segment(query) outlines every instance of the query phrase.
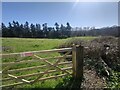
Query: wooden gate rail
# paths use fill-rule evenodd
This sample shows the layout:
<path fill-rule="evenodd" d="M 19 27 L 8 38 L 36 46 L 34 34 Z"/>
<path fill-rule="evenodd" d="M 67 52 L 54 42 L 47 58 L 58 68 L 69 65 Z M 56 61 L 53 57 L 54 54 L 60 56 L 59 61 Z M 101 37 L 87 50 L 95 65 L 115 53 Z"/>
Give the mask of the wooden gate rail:
<path fill-rule="evenodd" d="M 17 57 L 23 57 L 32 56 L 32 57 L 34 56 L 35 57 L 34 60 L 28 60 L 24 61 L 20 59 L 21 60 L 17 60 L 13 62 L 5 62 L 1 65 L 5 67 L 5 68 L 2 72 L 3 76 L 4 74 L 10 77 L 8 78 L 4 78 L 1 80 L 0 81 L 7 82 L 5 81 L 11 80 L 15 80 L 19 82 L 17 83 L 5 85 L 0 86 L 1 87 L 7 87 L 11 86 L 20 85 L 25 83 L 27 84 L 31 84 L 37 81 L 45 80 L 49 79 L 56 78 L 68 75 L 69 73 L 70 75 L 72 74 L 66 71 L 67 70 L 72 70 L 72 67 L 62 68 L 57 67 L 60 65 L 72 64 L 72 61 L 68 62 L 69 61 L 64 62 L 60 62 L 62 58 L 63 59 L 68 58 L 72 58 L 72 55 L 66 55 L 69 54 L 72 50 L 72 48 L 64 48 L 60 49 L 46 50 L 39 51 L 25 52 L 17 53 L 5 54 L 1 54 L 0 56 L 2 56 L 2 58 Z M 13 65 L 28 63 L 37 62 L 39 61 L 42 61 L 46 63 L 48 65 L 36 66 L 35 66 L 24 68 L 13 69 L 9 70 Z M 52 66 L 47 70 L 44 72 L 35 73 L 23 75 L 16 76 L 11 74 L 12 73 L 24 71 L 28 70 L 32 70 L 41 68 L 48 67 L 48 66 Z M 53 52 L 68 52 L 63 56 L 58 56 L 54 57 L 42 58 L 39 56 L 38 56 L 34 54 L 46 53 L 50 53 Z M 46 77 L 42 78 L 43 75 L 48 74 L 55 72 L 59 72 L 58 71 L 66 73 L 67 74 L 61 74 L 59 75 Z M 31 77 L 33 76 L 39 76 L 34 80 L 29 81 L 27 80 L 23 78 Z M 54 64 L 48 61 L 50 59 L 58 59 Z M 48 70 L 51 68 L 51 69 L 54 68 L 57 70 Z"/>
<path fill-rule="evenodd" d="M 31 60 L 21 61 L 13 62 L 3 63 L 2 66 L 6 66 L 10 65 L 19 64 L 28 63 L 37 62 L 41 60 L 46 60 L 53 59 L 57 59 L 70 58 L 72 57 L 72 55 L 68 55 L 64 57 L 62 56 L 52 57 L 46 58 L 42 58 L 38 60 Z"/>
<path fill-rule="evenodd" d="M 59 77 L 68 76 L 68 74 L 59 74 L 61 75 L 52 76 L 44 78 L 41 78 L 37 81 L 42 81 L 50 79 L 59 78 Z M 9 87 L 19 85 L 27 84 L 27 82 L 20 82 L 16 83 L 7 85 L 0 86 L 0 88 Z M 29 81 L 31 82 L 35 81 L 33 80 Z M 72 76 L 72 73 L 71 74 Z"/>
<path fill-rule="evenodd" d="M 35 76 L 42 74 L 47 74 L 52 73 L 58 71 L 56 70 L 49 70 L 48 73 L 45 73 L 43 72 L 30 74 L 25 75 L 17 76 L 19 78 L 23 78 Z M 69 67 L 65 68 L 60 68 L 63 70 L 61 71 L 66 70 L 71 70 L 72 68 L 73 67 Z M 1 81 L 4 81 L 13 80 L 13 78 L 6 78 Z M 15 79 L 15 78 L 14 77 L 14 79 Z"/>
<path fill-rule="evenodd" d="M 0 57 L 5 58 L 6 57 L 10 57 L 21 56 L 23 54 L 27 54 L 32 53 L 33 54 L 46 53 L 59 52 L 67 51 L 71 51 L 73 49 L 71 48 L 60 48 L 62 49 L 57 49 L 47 50 L 33 51 L 26 52 L 16 53 L 4 54 L 0 54 Z"/>
<path fill-rule="evenodd" d="M 20 71 L 31 70 L 35 69 L 42 68 L 46 67 L 48 65 L 39 65 L 41 66 L 36 66 L 25 68 L 15 69 L 6 71 L 9 73 L 14 73 Z M 72 61 L 68 61 L 70 62 L 62 62 L 58 63 L 58 67 L 60 65 L 72 64 Z M 6 73 L 5 72 L 5 74 L 6 74 Z"/>
<path fill-rule="evenodd" d="M 10 80 L 15 80 L 19 82 L 17 83 L 16 83 L 5 85 L 0 86 L 1 87 L 7 87 L 19 85 L 26 84 L 32 84 L 38 81 L 42 81 L 55 78 L 61 77 L 69 75 L 71 75 L 76 79 L 81 79 L 83 75 L 83 55 L 84 57 L 83 48 L 84 50 L 83 46 L 77 46 L 79 45 L 75 46 L 76 45 L 72 46 L 74 47 L 68 48 L 57 49 L 49 50 L 33 51 L 17 53 L 4 54 L 0 54 L 0 55 L 2 58 L 17 57 L 21 58 L 24 57 L 31 56 L 35 58 L 31 60 L 28 60 L 24 61 L 20 59 L 19 61 L 19 59 L 13 62 L 6 62 L 2 63 L 2 67 L 3 66 L 5 67 L 3 71 L 2 72 L 3 75 L 7 75 L 9 77 L 4 78 L 1 80 L 0 81 L 6 82 Z M 41 65 L 40 67 L 40 65 L 23 68 L 25 67 L 23 67 L 15 69 L 9 69 L 14 65 L 28 63 L 38 62 L 41 61 L 45 63 L 47 65 Z M 11 75 L 17 72 L 25 71 L 28 70 L 32 70 L 37 69 L 44 68 L 47 67 L 49 68 L 43 72 L 28 74 L 16 76 L 17 75 Z M 55 52 L 67 52 L 62 56 L 58 56 L 45 58 L 41 58 L 38 54 L 43 53 L 52 53 Z M 55 72 L 59 72 L 58 71 L 62 72 L 65 74 L 55 75 L 56 76 L 42 77 L 42 76 L 46 74 L 50 74 Z M 72 65 L 72 67 L 62 68 L 59 67 L 59 65 L 66 65 L 68 64 Z M 37 78 L 33 80 L 28 81 L 28 80 L 24 79 L 30 77 L 31 77 L 33 76 L 37 76 Z M 65 58 L 72 58 L 72 61 L 70 61 L 60 62 L 62 58 L 63 59 L 67 59 Z M 47 60 L 51 60 L 49 59 L 57 59 L 56 62 L 52 63 Z M 66 70 L 72 70 L 73 72 L 71 73 Z M 72 55 L 70 55 L 71 53 L 72 51 Z"/>
<path fill-rule="evenodd" d="M 52 69 L 54 67 L 58 70 L 68 74 L 71 74 L 67 71 L 62 71 L 62 69 L 57 66 L 61 59 L 59 59 L 53 64 L 50 62 L 46 60 L 43 61 L 49 65 L 47 66 L 51 66 L 52 67 L 48 67 L 50 68 L 44 72 L 45 73 L 46 73 L 50 70 L 49 69 Z M 38 78 L 35 79 L 32 83 L 32 84 L 39 80 L 44 74 L 40 74 L 38 77 Z M 34 55 L 36 58 L 41 59 L 42 59 L 42 58 L 36 55 Z M 69 55 L 70 51 L 66 53 L 63 57 L 65 57 L 68 53 Z"/>

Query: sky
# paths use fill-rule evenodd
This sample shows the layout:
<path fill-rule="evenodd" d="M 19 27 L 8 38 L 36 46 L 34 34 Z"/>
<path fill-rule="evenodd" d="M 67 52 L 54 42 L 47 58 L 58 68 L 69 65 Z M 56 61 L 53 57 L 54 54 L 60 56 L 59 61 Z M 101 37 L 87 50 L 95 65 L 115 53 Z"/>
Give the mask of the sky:
<path fill-rule="evenodd" d="M 24 23 L 27 21 L 34 24 L 39 23 L 39 24 L 48 23 L 48 26 L 54 26 L 54 23 L 57 22 L 59 23 L 57 24 L 62 24 L 66 25 L 67 22 L 69 22 L 72 27 L 85 27 L 87 26 L 92 27 L 92 26 L 99 27 L 104 27 L 109 26 L 118 25 L 118 3 L 116 2 L 2 2 L 2 22 L 4 22 L 7 26 L 8 22 L 17 21 L 20 23 Z"/>
<path fill-rule="evenodd" d="M 77 1 L 82 2 L 119 2 L 119 0 L 33 0 L 35 1 L 31 0 L 0 0 L 3 2 L 73 2 Z"/>

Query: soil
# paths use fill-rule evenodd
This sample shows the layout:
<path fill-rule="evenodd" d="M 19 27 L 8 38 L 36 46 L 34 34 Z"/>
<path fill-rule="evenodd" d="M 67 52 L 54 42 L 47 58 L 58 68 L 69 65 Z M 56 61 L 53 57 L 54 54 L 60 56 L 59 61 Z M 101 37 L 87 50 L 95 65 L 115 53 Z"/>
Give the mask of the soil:
<path fill-rule="evenodd" d="M 86 70 L 88 69 L 84 70 L 84 75 L 83 73 L 84 79 L 81 85 L 81 88 L 102 88 L 100 89 L 104 88 L 107 88 L 106 80 L 104 78 L 100 78 L 97 74 L 95 70 Z"/>

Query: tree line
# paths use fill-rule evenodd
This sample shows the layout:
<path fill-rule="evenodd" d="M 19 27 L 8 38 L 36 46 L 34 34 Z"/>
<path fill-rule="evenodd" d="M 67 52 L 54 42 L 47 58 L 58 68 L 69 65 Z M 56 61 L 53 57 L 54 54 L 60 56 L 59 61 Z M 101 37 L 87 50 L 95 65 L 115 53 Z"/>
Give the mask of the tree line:
<path fill-rule="evenodd" d="M 89 30 L 78 30 L 80 29 L 76 30 L 73 30 L 71 33 L 71 35 L 72 37 L 77 36 L 112 36 L 119 37 L 120 35 L 120 26 L 112 26 L 110 27 L 105 27 L 98 29 L 93 28 Z"/>
<path fill-rule="evenodd" d="M 33 23 L 29 24 L 26 20 L 25 24 L 19 24 L 19 22 L 17 21 L 12 21 L 14 22 L 9 22 L 9 24 L 7 27 L 3 22 L 2 25 L 2 37 L 12 37 L 27 38 L 63 38 L 70 37 L 71 33 L 71 28 L 72 28 L 69 23 L 68 21 L 66 24 L 66 26 L 62 25 L 64 24 L 59 25 L 57 22 L 53 25 L 56 27 L 48 27 L 47 23 L 41 24 L 43 25 L 37 24 L 31 24 Z"/>
<path fill-rule="evenodd" d="M 103 28 L 97 29 L 94 27 L 87 29 L 87 27 L 82 29 L 80 28 L 72 28 L 69 22 L 66 23 L 66 25 L 61 24 L 60 26 L 57 22 L 55 22 L 54 27 L 49 27 L 47 23 L 41 24 L 43 25 L 39 24 L 31 24 L 33 23 L 29 24 L 27 21 L 23 24 L 19 24 L 19 22 L 17 21 L 12 21 L 14 22 L 9 22 L 9 24 L 7 27 L 3 22 L 2 25 L 2 37 L 12 37 L 27 38 L 65 38 L 69 37 L 82 36 L 120 36 L 120 26 L 105 27 Z"/>

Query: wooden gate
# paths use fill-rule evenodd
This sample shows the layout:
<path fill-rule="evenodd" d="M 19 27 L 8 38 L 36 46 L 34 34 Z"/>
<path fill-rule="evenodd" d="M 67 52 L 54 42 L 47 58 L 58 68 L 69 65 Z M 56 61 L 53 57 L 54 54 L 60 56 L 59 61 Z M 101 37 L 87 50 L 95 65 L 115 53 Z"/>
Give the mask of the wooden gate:
<path fill-rule="evenodd" d="M 83 47 L 81 46 L 74 46 L 71 48 L 65 48 L 59 49 L 47 50 L 37 51 L 25 52 L 17 53 L 5 54 L 1 54 L 3 63 L 2 64 L 2 79 L 0 80 L 2 83 L 2 85 L 0 87 L 7 87 L 19 85 L 26 84 L 34 84 L 35 82 L 42 81 L 55 78 L 61 77 L 69 75 L 73 75 L 73 77 L 78 78 L 82 78 L 83 70 Z M 60 53 L 65 53 L 62 55 L 58 54 Z M 51 57 L 46 57 L 46 56 L 50 56 Z M 72 61 L 70 60 L 71 58 L 72 60 Z M 54 54 L 53 56 L 51 55 Z M 56 53 L 56 57 L 55 55 Z M 41 57 L 42 56 L 44 57 Z"/>

